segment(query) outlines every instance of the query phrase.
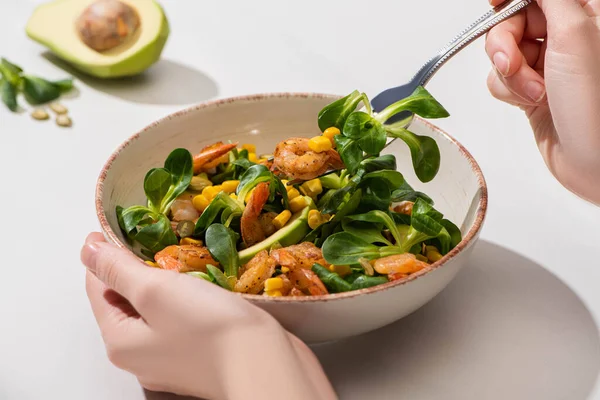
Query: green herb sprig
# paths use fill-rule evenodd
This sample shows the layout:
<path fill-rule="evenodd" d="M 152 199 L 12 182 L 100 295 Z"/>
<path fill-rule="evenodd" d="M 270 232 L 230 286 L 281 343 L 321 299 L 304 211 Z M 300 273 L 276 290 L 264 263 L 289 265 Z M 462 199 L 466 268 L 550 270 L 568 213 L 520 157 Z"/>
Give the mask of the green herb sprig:
<path fill-rule="evenodd" d="M 22 93 L 29 105 L 38 105 L 50 102 L 57 99 L 63 94 L 73 90 L 73 79 L 71 78 L 55 81 L 50 81 L 36 76 L 25 74 L 23 69 L 19 66 L 10 62 L 4 58 L 0 58 L 0 97 L 7 108 L 13 112 L 17 111 L 19 107 L 18 102 L 18 95 Z"/>

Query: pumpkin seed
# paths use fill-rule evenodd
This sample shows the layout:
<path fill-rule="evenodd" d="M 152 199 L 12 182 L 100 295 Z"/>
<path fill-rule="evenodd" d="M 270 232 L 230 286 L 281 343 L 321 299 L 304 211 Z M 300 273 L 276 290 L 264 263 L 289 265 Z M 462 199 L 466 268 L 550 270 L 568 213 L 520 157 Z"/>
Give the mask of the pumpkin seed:
<path fill-rule="evenodd" d="M 49 117 L 49 115 L 45 110 L 41 109 L 38 108 L 38 109 L 33 110 L 31 114 L 32 118 L 36 119 L 37 120 L 47 120 Z"/>
<path fill-rule="evenodd" d="M 57 125 L 61 126 L 62 127 L 70 127 L 72 124 L 72 120 L 67 115 L 63 114 L 57 116 L 56 121 Z"/>
<path fill-rule="evenodd" d="M 49 107 L 57 114 L 66 114 L 68 111 L 68 109 L 64 106 L 61 104 L 57 102 L 52 102 Z"/>

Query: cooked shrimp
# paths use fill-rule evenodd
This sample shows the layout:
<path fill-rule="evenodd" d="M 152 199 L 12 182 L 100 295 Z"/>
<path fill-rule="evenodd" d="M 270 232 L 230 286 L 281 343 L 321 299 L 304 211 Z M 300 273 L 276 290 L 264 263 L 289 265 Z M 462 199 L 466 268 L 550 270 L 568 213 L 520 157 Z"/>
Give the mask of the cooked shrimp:
<path fill-rule="evenodd" d="M 194 156 L 193 161 L 193 167 L 194 173 L 200 172 L 204 168 L 209 169 L 214 167 L 219 164 L 214 164 L 214 162 L 218 160 L 220 164 L 219 159 L 237 146 L 237 143 L 225 144 L 222 142 L 217 142 L 217 143 L 204 147 L 198 155 Z"/>
<path fill-rule="evenodd" d="M 273 223 L 273 221 L 277 216 L 278 214 L 274 212 L 268 212 L 260 215 L 259 219 L 262 229 L 266 236 L 267 237 L 271 236 L 273 234 L 277 231 L 277 229 Z"/>
<path fill-rule="evenodd" d="M 337 151 L 333 149 L 320 153 L 310 150 L 308 143 L 310 139 L 297 137 L 288 139 L 279 143 L 276 147 L 272 169 L 277 170 L 281 172 L 291 179 L 310 180 L 315 178 L 323 174 L 330 169 L 341 169 L 345 167 Z"/>
<path fill-rule="evenodd" d="M 267 236 L 260 219 L 261 212 L 269 197 L 269 184 L 265 182 L 260 182 L 255 188 L 242 214 L 240 225 L 242 238 L 245 245 L 249 247 L 264 240 Z"/>
<path fill-rule="evenodd" d="M 294 288 L 300 291 L 305 294 L 315 295 L 322 295 L 329 294 L 325 286 L 318 276 L 311 270 L 298 268 L 300 269 L 291 270 L 287 275 L 292 283 Z"/>
<path fill-rule="evenodd" d="M 172 204 L 170 210 L 171 210 L 172 220 L 177 222 L 186 220 L 193 221 L 197 219 L 200 215 L 196 208 L 193 205 L 192 201 L 190 200 L 176 199 Z"/>
<path fill-rule="evenodd" d="M 257 254 L 246 264 L 244 272 L 237 281 L 234 287 L 234 291 L 237 292 L 256 294 L 260 293 L 264 288 L 265 281 L 272 276 L 275 271 L 276 265 L 275 259 L 268 255 L 268 251 L 264 250 Z"/>
<path fill-rule="evenodd" d="M 214 260 L 207 248 L 195 245 L 171 245 L 155 254 L 154 259 L 161 269 L 174 270 L 181 272 L 200 271 L 205 272 L 207 271 L 206 265 L 210 264 L 218 267 L 218 262 Z"/>
<path fill-rule="evenodd" d="M 376 271 L 381 274 L 412 274 L 428 266 L 428 264 L 417 259 L 415 255 L 410 253 L 404 253 L 406 254 L 401 254 L 389 256 L 375 260 L 373 266 Z"/>
<path fill-rule="evenodd" d="M 304 242 L 299 244 L 290 246 L 284 248 L 273 250 L 270 255 L 275 258 L 279 265 L 287 267 L 291 270 L 298 269 L 300 268 L 310 270 L 315 263 L 318 263 L 324 266 L 328 266 L 328 264 L 323 257 L 321 249 L 317 247 L 311 242 Z"/>

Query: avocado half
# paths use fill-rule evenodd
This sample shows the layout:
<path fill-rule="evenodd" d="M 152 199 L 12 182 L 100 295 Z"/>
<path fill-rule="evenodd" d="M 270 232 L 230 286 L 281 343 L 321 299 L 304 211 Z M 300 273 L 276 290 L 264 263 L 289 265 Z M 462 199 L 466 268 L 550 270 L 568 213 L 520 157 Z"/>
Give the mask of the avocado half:
<path fill-rule="evenodd" d="M 37 7 L 27 23 L 26 32 L 29 37 L 45 46 L 57 56 L 84 73 L 101 78 L 115 78 L 136 75 L 144 71 L 159 59 L 170 32 L 168 21 L 161 6 L 153 0 L 122 0 L 120 1 L 135 10 L 141 22 L 134 35 L 125 42 L 113 48 L 100 52 L 93 49 L 84 43 L 77 33 L 76 22 L 80 15 L 96 0 L 56 0 Z"/>

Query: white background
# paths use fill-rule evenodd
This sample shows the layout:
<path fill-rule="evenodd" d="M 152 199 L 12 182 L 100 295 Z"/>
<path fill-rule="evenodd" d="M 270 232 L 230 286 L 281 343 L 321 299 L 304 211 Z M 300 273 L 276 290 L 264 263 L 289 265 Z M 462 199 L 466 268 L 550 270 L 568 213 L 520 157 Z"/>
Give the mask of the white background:
<path fill-rule="evenodd" d="M 64 100 L 75 122 L 72 129 L 60 129 L 51 121 L 36 123 L 27 114 L 15 115 L 0 107 L 0 195 L 2 210 L 0 297 L 0 399 L 141 399 L 144 395 L 133 377 L 109 365 L 84 292 L 84 272 L 78 253 L 87 232 L 98 229 L 94 206 L 94 185 L 103 162 L 123 140 L 152 121 L 191 104 L 215 98 L 270 91 L 311 91 L 344 94 L 358 88 L 373 96 L 381 90 L 406 81 L 417 67 L 466 25 L 488 9 L 485 0 L 428 1 L 280 1 L 272 0 L 232 1 L 163 0 L 173 30 L 161 61 L 140 78 L 124 82 L 102 82 L 78 75 L 78 97 Z M 453 114 L 438 124 L 460 140 L 479 161 L 490 188 L 490 208 L 483 234 L 469 267 L 434 301 L 405 320 L 365 336 L 316 349 L 340 396 L 345 399 L 582 399 L 599 397 L 591 394 L 600 370 L 600 341 L 596 323 L 600 315 L 600 230 L 600 209 L 572 196 L 551 177 L 538 153 L 528 123 L 520 111 L 493 100 L 484 86 L 489 64 L 481 40 L 454 58 L 427 86 Z M 43 57 L 44 49 L 25 37 L 24 27 L 36 1 L 0 0 L 0 54 L 23 66 L 29 72 L 52 79 L 70 74 Z"/>

